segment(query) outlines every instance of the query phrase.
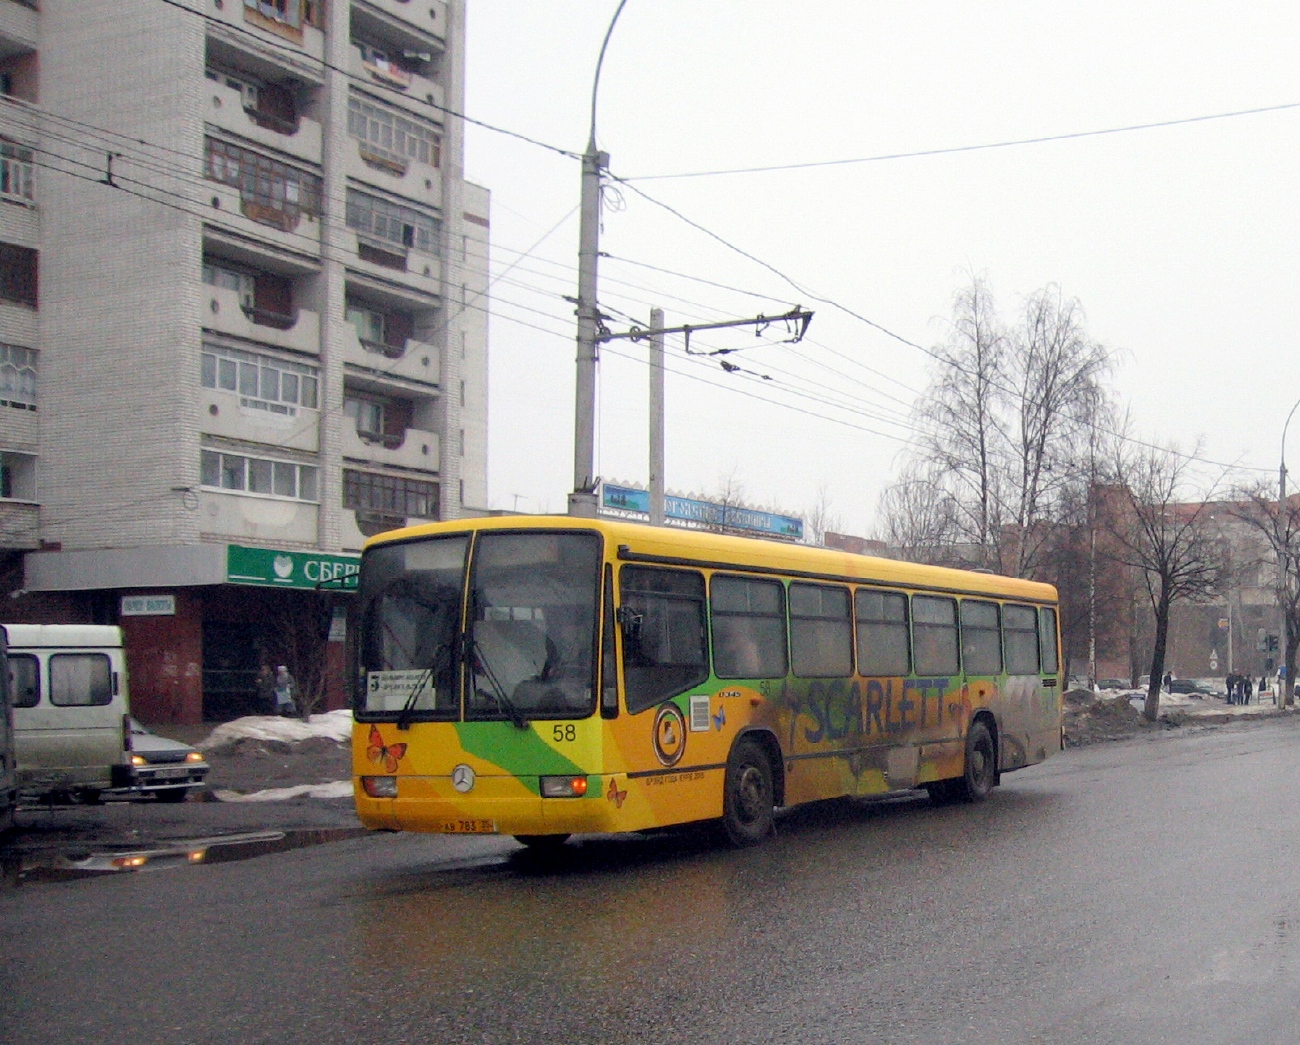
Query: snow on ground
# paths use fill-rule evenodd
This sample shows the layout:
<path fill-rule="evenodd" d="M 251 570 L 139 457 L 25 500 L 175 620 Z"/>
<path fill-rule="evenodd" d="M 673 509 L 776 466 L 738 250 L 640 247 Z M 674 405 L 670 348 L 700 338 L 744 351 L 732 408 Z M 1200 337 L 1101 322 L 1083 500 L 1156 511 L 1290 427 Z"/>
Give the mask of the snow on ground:
<path fill-rule="evenodd" d="M 325 713 L 312 715 L 306 720 L 272 716 L 248 716 L 217 726 L 209 736 L 194 746 L 202 750 L 211 750 L 228 746 L 241 739 L 295 743 L 320 737 L 343 743 L 351 738 L 354 717 L 348 708 Z"/>

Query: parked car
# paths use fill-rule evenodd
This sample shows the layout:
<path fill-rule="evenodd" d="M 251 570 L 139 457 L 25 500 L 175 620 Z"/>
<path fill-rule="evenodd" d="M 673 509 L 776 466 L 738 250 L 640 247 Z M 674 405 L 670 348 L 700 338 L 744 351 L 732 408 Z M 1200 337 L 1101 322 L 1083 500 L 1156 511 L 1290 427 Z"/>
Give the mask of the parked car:
<path fill-rule="evenodd" d="M 190 745 L 151 733 L 135 719 L 130 718 L 130 760 L 136 774 L 136 783 L 132 786 L 113 789 L 104 793 L 106 798 L 142 799 L 150 795 L 161 802 L 182 802 L 190 791 L 202 788 L 210 767 L 202 753 Z"/>
<path fill-rule="evenodd" d="M 1214 696 L 1214 690 L 1203 681 L 1195 679 L 1175 679 L 1170 682 L 1168 691 L 1172 694 L 1178 694 L 1190 696 L 1196 699 L 1201 699 L 1206 696 Z"/>

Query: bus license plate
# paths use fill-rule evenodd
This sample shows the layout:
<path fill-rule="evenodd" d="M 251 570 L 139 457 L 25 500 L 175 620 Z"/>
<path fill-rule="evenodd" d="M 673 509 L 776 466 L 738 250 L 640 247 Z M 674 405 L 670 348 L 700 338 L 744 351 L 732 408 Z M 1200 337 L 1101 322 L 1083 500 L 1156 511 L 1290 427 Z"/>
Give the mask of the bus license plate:
<path fill-rule="evenodd" d="M 485 819 L 458 819 L 456 820 L 442 821 L 436 829 L 442 833 L 469 834 L 497 834 L 497 826 L 495 820 Z"/>

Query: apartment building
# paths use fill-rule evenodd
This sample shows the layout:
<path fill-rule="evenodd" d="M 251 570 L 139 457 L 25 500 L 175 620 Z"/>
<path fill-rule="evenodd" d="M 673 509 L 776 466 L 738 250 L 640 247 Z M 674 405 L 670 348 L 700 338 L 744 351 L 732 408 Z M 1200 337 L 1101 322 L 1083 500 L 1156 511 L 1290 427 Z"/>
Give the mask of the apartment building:
<path fill-rule="evenodd" d="M 252 710 L 257 668 L 285 660 L 319 701 L 340 702 L 347 573 L 367 535 L 407 523 L 453 518 L 486 501 L 488 192 L 463 180 L 464 0 L 0 0 L 0 549 L 9 556 L 9 598 L 0 619 L 61 619 L 120 623 L 126 631 L 134 707 L 144 719 L 197 722 Z"/>

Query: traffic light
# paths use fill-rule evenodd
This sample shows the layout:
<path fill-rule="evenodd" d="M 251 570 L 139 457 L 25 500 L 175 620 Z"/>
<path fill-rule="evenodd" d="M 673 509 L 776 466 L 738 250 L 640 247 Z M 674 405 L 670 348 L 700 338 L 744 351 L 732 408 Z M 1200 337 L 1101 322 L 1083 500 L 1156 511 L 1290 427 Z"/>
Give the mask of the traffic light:
<path fill-rule="evenodd" d="M 1272 652 L 1276 652 L 1279 647 L 1279 636 L 1275 634 L 1269 634 L 1267 637 L 1267 651 Z"/>

